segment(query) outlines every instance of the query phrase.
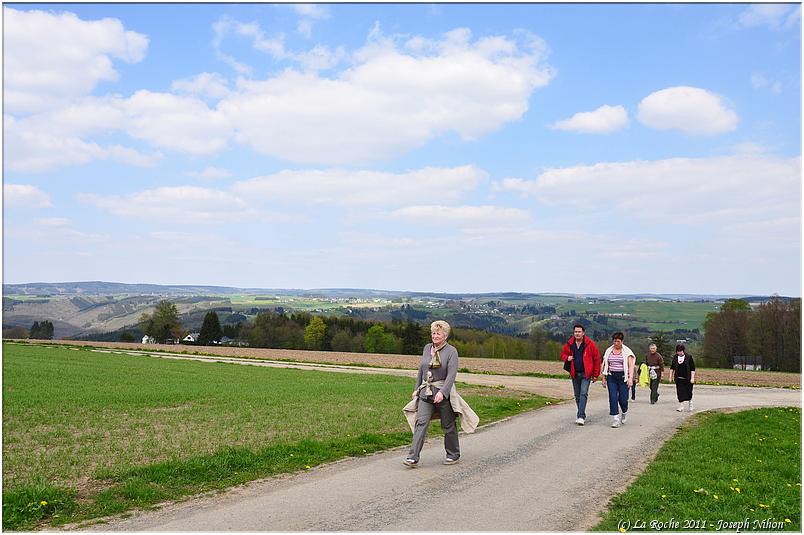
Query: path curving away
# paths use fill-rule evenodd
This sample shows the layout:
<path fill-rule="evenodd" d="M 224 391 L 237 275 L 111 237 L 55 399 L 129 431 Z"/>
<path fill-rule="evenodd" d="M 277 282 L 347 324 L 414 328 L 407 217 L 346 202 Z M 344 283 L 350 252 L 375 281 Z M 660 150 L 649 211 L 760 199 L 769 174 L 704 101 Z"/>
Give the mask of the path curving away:
<path fill-rule="evenodd" d="M 571 401 L 522 414 L 461 437 L 462 462 L 451 467 L 440 464 L 444 454 L 441 438 L 429 440 L 422 453 L 420 468 L 408 469 L 402 463 L 407 447 L 315 467 L 309 471 L 258 481 L 219 494 L 189 499 L 151 512 L 139 512 L 128 518 L 83 528 L 87 530 L 120 531 L 431 531 L 577 531 L 592 528 L 611 497 L 624 490 L 636 476 L 647 452 L 655 452 L 691 414 L 676 412 L 674 386 L 661 385 L 659 403 L 650 406 L 645 389 L 640 389 L 629 413 L 629 422 L 620 429 L 609 428 L 608 403 L 600 383 L 591 386 L 587 426 L 574 426 L 575 408 Z M 696 411 L 732 407 L 801 406 L 801 391 L 779 389 L 695 386 Z M 565 380 L 461 374 L 460 381 L 481 384 L 501 384 L 538 393 L 571 395 L 571 384 Z M 438 527 L 429 523 L 435 502 L 441 511 Z M 617 478 L 601 466 L 622 466 Z M 349 369 L 353 372 L 377 373 L 373 370 Z"/>

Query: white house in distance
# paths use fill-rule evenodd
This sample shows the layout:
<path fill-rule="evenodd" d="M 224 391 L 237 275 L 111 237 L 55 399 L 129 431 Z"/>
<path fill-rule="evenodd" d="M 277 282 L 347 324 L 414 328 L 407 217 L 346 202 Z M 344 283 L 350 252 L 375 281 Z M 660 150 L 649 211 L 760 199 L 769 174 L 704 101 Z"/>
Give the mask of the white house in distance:
<path fill-rule="evenodd" d="M 189 334 L 181 340 L 184 342 L 193 343 L 197 342 L 200 335 L 200 333 L 189 333 Z"/>
<path fill-rule="evenodd" d="M 144 335 L 142 339 L 142 344 L 157 344 L 156 339 L 147 335 Z"/>

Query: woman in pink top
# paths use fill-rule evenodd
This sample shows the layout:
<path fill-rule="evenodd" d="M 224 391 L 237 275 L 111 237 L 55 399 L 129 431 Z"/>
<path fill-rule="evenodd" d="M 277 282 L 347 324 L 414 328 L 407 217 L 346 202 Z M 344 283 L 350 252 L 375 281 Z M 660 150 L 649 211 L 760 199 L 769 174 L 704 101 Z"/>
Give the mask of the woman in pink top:
<path fill-rule="evenodd" d="M 617 332 L 612 335 L 613 344 L 606 351 L 603 358 L 603 374 L 605 378 L 602 385 L 609 390 L 610 415 L 613 417 L 611 427 L 618 428 L 627 421 L 629 385 L 634 382 L 634 364 L 636 359 L 635 355 L 628 347 L 623 344 L 624 334 L 621 332 Z"/>

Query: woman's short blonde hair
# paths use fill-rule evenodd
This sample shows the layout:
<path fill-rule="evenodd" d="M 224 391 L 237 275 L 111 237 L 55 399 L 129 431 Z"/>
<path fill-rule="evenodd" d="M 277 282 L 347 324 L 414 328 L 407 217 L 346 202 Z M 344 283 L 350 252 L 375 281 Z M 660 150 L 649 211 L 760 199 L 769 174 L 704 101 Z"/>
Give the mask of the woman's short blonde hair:
<path fill-rule="evenodd" d="M 443 331 L 447 337 L 449 337 L 451 329 L 450 325 L 446 321 L 438 320 L 431 323 L 431 333 L 437 331 Z"/>

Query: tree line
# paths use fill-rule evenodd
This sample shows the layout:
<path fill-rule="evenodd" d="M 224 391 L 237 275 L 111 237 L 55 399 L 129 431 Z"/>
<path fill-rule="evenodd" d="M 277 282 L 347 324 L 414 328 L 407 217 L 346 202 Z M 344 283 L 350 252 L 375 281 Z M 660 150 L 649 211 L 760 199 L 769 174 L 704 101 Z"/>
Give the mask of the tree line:
<path fill-rule="evenodd" d="M 224 336 L 249 347 L 394 354 L 419 354 L 430 339 L 429 326 L 406 320 L 395 319 L 387 323 L 342 316 L 317 316 L 303 312 L 288 314 L 276 311 L 260 311 L 253 321 L 240 321 L 235 324 L 222 324 L 216 311 L 212 310 L 205 314 L 196 345 L 218 344 Z M 462 356 L 471 357 L 534 359 L 557 359 L 562 344 L 550 339 L 545 329 L 534 327 L 528 335 L 517 337 L 468 328 L 453 328 L 450 340 Z M 141 316 L 140 326 L 144 334 L 151 336 L 160 342 L 181 337 L 182 328 L 175 305 L 167 301 L 160 301 L 152 313 Z"/>
<path fill-rule="evenodd" d="M 760 364 L 766 370 L 801 372 L 801 299 L 783 299 L 775 297 L 753 309 L 744 299 L 730 299 L 723 304 L 718 312 L 708 313 L 704 326 L 704 354 L 708 362 L 718 367 L 745 366 L 749 364 Z"/>

